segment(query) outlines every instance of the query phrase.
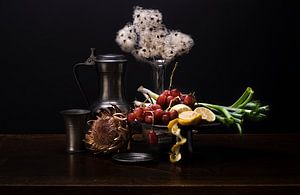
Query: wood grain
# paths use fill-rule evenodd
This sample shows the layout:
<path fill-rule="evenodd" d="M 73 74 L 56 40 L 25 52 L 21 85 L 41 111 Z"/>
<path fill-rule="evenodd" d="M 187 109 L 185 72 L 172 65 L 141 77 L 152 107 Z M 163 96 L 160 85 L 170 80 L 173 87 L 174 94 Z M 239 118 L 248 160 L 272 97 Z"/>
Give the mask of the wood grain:
<path fill-rule="evenodd" d="M 134 193 L 161 194 L 188 193 L 197 194 L 201 193 L 208 194 L 239 194 L 243 193 L 254 194 L 300 194 L 300 134 L 248 134 L 243 136 L 227 134 L 199 134 L 194 141 L 195 145 L 193 154 L 185 157 L 183 161 L 175 165 L 168 162 L 166 152 L 159 155 L 155 162 L 147 164 L 122 164 L 113 162 L 110 155 L 96 156 L 90 153 L 69 154 L 65 152 L 65 136 L 61 134 L 54 134 L 0 135 L 0 194 L 22 193 L 41 194 L 54 194 L 111 193 Z M 134 144 L 133 151 L 144 151 L 147 147 L 142 144 Z"/>

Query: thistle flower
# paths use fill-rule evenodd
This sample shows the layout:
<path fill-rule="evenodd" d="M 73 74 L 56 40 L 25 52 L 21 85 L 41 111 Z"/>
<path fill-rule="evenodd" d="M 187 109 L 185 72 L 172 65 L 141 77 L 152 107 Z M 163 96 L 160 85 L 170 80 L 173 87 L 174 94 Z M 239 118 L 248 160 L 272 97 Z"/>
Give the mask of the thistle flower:
<path fill-rule="evenodd" d="M 163 55 L 168 59 L 169 58 L 173 58 L 173 57 L 181 55 L 188 52 L 194 44 L 192 39 L 187 35 L 178 31 L 172 31 L 166 36 L 164 46 L 164 51 Z"/>
<path fill-rule="evenodd" d="M 133 50 L 135 46 L 137 40 L 137 36 L 135 32 L 134 31 L 134 26 L 130 24 L 125 25 L 122 29 L 118 31 L 116 39 L 116 42 L 120 45 L 122 50 L 126 52 L 129 52 Z"/>
<path fill-rule="evenodd" d="M 159 27 L 162 23 L 162 15 L 158 10 L 144 9 L 141 7 L 135 7 L 135 9 L 133 15 L 133 25 L 135 25 L 137 33 L 138 32 L 144 31 L 147 27 L 151 26 L 154 27 Z"/>
<path fill-rule="evenodd" d="M 188 35 L 181 32 L 167 29 L 163 22 L 162 14 L 158 10 L 150 9 L 144 9 L 141 7 L 135 7 L 133 14 L 133 22 L 125 25 L 122 29 L 117 32 L 116 41 L 123 51 L 131 53 L 136 59 L 153 64 L 153 59 L 164 59 L 167 63 L 171 61 L 176 57 L 189 52 L 192 47 L 194 43 L 192 38 Z"/>

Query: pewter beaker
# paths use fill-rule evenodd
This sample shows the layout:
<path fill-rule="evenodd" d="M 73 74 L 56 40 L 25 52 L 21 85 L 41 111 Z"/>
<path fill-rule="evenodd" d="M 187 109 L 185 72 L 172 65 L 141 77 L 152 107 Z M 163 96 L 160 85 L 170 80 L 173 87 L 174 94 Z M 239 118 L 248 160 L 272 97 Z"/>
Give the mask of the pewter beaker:
<path fill-rule="evenodd" d="M 63 117 L 64 121 L 65 128 L 66 134 L 66 148 L 67 152 L 71 153 L 82 152 L 85 150 L 85 146 L 83 141 L 85 133 L 86 133 L 87 123 L 88 120 L 90 115 L 90 111 L 89 110 L 79 109 L 71 109 L 67 110 L 64 110 L 60 112 Z"/>

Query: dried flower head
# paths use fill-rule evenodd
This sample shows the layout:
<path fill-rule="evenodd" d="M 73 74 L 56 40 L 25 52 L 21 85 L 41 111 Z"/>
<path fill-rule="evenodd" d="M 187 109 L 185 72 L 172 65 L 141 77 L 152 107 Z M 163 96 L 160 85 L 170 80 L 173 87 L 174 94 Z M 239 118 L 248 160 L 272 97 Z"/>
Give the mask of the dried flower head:
<path fill-rule="evenodd" d="M 152 64 L 154 59 L 162 59 L 168 62 L 172 61 L 176 57 L 189 52 L 192 47 L 194 43 L 192 38 L 190 36 L 178 31 L 168 30 L 162 22 L 162 14 L 158 10 L 150 9 L 144 9 L 141 7 L 135 7 L 133 15 L 133 23 L 129 23 L 119 30 L 116 37 L 116 41 L 121 48 L 125 52 L 131 52 L 134 57 L 139 60 L 148 62 Z"/>
<path fill-rule="evenodd" d="M 126 52 L 129 52 L 133 50 L 135 46 L 137 39 L 137 35 L 134 31 L 134 26 L 130 24 L 125 25 L 122 29 L 118 31 L 116 39 L 116 42 L 120 45 L 122 50 Z"/>
<path fill-rule="evenodd" d="M 147 27 L 151 26 L 153 27 L 157 27 L 161 26 L 162 22 L 162 15 L 158 10 L 144 9 L 141 7 L 135 7 L 133 15 L 133 24 L 136 28 L 136 31 L 139 32 L 144 31 Z"/>

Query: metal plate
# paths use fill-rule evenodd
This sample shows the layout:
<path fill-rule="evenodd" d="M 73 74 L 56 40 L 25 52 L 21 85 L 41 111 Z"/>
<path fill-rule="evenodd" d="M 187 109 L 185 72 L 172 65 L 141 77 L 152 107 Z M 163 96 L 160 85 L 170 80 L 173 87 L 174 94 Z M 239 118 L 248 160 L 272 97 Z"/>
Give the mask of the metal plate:
<path fill-rule="evenodd" d="M 154 160 L 153 156 L 151 154 L 145 153 L 137 153 L 131 152 L 129 153 L 120 153 L 113 156 L 112 159 L 119 162 L 126 163 L 134 163 L 149 162 Z"/>
<path fill-rule="evenodd" d="M 192 126 L 191 128 L 196 130 L 200 130 L 210 128 L 221 126 L 221 123 L 217 122 L 214 122 L 210 123 L 202 123 L 201 125 L 197 126 Z M 154 125 L 143 123 L 142 122 L 142 126 L 145 127 L 151 128 L 151 127 L 159 129 L 163 129 L 168 130 L 168 129 L 167 125 Z"/>

